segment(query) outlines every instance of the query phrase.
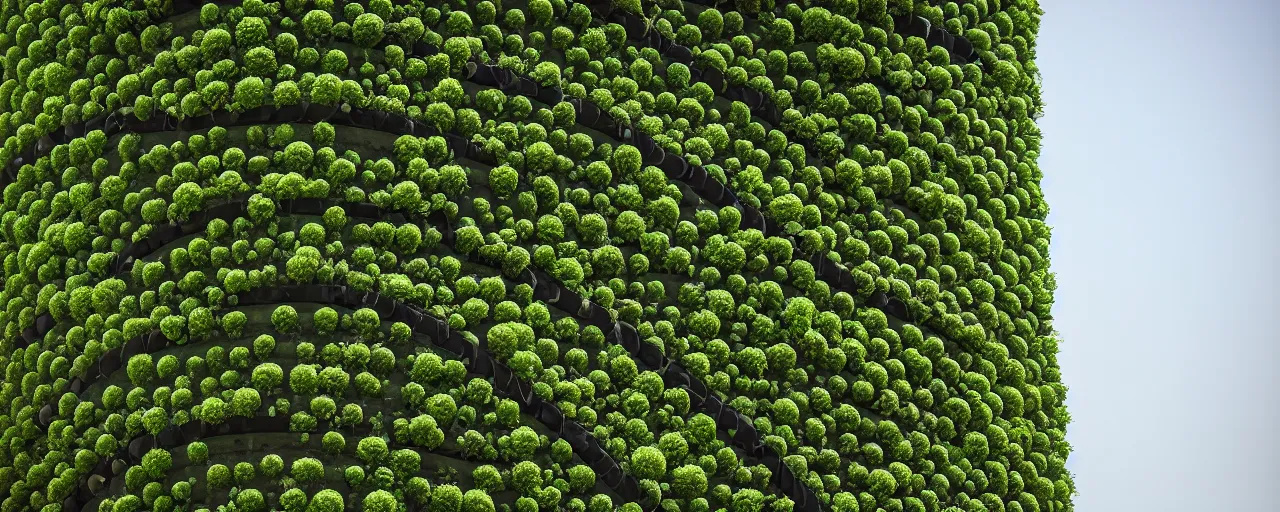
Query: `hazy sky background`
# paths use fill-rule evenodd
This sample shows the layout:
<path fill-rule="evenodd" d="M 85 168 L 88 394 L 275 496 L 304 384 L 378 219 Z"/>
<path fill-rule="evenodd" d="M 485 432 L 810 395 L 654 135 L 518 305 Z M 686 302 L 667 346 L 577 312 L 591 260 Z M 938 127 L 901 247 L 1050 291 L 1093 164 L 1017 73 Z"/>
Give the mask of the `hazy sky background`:
<path fill-rule="evenodd" d="M 1280 3 L 1256 0 L 1190 1 L 1041 0 L 1044 15 L 1037 47 L 1047 114 L 1040 122 L 1045 141 L 1040 161 L 1053 231 L 1050 255 L 1059 286 L 1054 307 L 1055 325 L 1065 340 L 1060 357 L 1073 421 L 1067 435 L 1075 450 L 1068 462 L 1080 493 L 1075 502 L 1077 511 L 1277 511 L 1280 457 L 1275 366 L 1280 318 L 1277 296 L 1277 152 L 1280 148 L 1277 70 Z"/>

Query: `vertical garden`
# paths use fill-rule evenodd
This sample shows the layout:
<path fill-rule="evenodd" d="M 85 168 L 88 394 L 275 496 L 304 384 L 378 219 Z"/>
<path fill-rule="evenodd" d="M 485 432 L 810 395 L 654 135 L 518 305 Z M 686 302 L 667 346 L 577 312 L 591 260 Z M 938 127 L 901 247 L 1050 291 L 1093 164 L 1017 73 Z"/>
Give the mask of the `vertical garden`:
<path fill-rule="evenodd" d="M 43 0 L 2 0 L 0 284 L 0 511 L 479 512 L 1070 512 L 1075 486 L 1064 466 L 1070 450 L 1051 308 L 1055 286 L 1038 158 L 1042 104 L 1034 56 L 1041 10 L 1035 0 L 370 0 Z"/>

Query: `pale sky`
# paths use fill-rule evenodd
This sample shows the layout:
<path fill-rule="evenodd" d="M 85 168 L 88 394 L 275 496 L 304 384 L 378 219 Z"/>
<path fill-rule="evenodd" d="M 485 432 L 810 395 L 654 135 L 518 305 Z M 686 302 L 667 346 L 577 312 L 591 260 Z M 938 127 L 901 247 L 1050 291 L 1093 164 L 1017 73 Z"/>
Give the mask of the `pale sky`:
<path fill-rule="evenodd" d="M 1277 150 L 1280 146 L 1277 27 L 1280 3 L 1256 0 L 1190 1 L 1042 0 L 1043 15 L 1037 56 L 1044 83 L 1043 151 L 1040 159 L 1053 232 L 1050 254 L 1059 285 L 1054 308 L 1055 324 L 1064 339 L 1060 359 L 1073 421 L 1067 435 L 1075 450 L 1068 463 L 1080 491 L 1074 502 L 1078 511 L 1277 511 L 1280 445 L 1276 438 L 1280 303 L 1277 299 Z"/>

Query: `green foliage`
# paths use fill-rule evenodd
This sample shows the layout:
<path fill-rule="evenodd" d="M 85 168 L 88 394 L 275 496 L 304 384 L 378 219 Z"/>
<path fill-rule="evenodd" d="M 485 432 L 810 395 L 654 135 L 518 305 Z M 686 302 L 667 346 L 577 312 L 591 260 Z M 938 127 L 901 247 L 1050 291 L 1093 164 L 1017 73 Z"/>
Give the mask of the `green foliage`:
<path fill-rule="evenodd" d="M 592 7 L 554 0 L 430 3 L 252 1 L 205 5 L 185 23 L 153 1 L 70 10 L 47 2 L 6 8 L 4 80 L 0 80 L 0 161 L 23 157 L 0 201 L 3 330 L 14 343 L 0 400 L 11 403 L 0 479 L 12 495 L 4 509 L 54 510 L 95 467 L 107 461 L 123 479 L 102 495 L 102 510 L 397 511 L 410 505 L 441 511 L 791 510 L 798 501 L 771 485 L 777 470 L 732 449 L 688 388 L 667 386 L 681 367 L 744 417 L 823 506 L 834 511 L 1071 510 L 1074 485 L 1065 465 L 1070 449 L 1052 309 L 1057 282 L 1049 267 L 1049 228 L 1039 166 L 1041 101 L 1034 50 L 1041 9 L 1025 2 L 740 2 L 690 10 L 665 2 L 614 1 L 607 21 Z M 589 431 L 645 496 L 616 504 L 568 439 L 544 435 L 502 384 L 440 349 L 431 322 L 447 322 L 451 338 L 477 344 L 503 363 L 528 391 Z M 174 138 L 97 130 L 59 142 L 64 128 L 115 114 L 148 121 L 292 107 L 306 103 L 311 115 L 333 108 L 365 120 L 390 112 L 418 122 L 410 134 L 334 124 L 200 128 Z M 232 455 L 196 439 L 181 447 L 198 473 L 188 482 L 168 450 L 148 450 L 123 468 L 113 457 L 136 441 L 202 422 L 200 433 L 260 423 L 285 417 L 299 449 Z M 974 55 L 956 55 L 929 39 L 895 33 L 893 20 L 911 14 L 974 44 Z M 676 365 L 655 369 L 624 348 L 612 321 L 622 321 Z M 320 285 L 344 298 L 259 305 L 264 290 Z M 471 73 L 491 64 L 550 91 L 481 86 Z M 453 450 L 475 463 L 469 480 L 423 456 Z M 739 202 L 729 206 L 706 194 L 715 181 Z M 594 304 L 554 295 L 560 284 Z M 879 309 L 880 293 L 909 314 Z M 124 347 L 122 369 L 100 376 Z M 89 385 L 73 393 L 64 388 L 77 376 Z"/>
<path fill-rule="evenodd" d="M 665 475 L 667 468 L 666 458 L 660 450 L 656 448 L 647 446 L 638 448 L 633 452 L 630 462 L 630 471 L 634 474 L 641 478 L 652 479 L 658 479 Z"/>

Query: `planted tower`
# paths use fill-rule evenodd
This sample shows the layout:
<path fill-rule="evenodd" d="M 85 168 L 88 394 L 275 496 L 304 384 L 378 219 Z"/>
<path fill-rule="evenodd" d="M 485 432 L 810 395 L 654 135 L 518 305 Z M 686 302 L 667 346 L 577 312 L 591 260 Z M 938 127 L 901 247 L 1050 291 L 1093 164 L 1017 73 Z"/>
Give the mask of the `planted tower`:
<path fill-rule="evenodd" d="M 1070 450 L 1051 311 L 1054 285 L 1038 166 L 1040 91 L 1034 57 L 1040 10 L 1035 0 L 529 0 L 373 1 L 4 0 L 0 97 L 1 262 L 0 511 L 575 512 L 920 512 L 951 511 L 1071 512 L 1074 488 L 1064 464 Z"/>

